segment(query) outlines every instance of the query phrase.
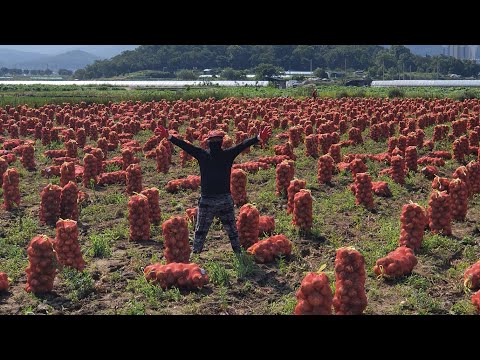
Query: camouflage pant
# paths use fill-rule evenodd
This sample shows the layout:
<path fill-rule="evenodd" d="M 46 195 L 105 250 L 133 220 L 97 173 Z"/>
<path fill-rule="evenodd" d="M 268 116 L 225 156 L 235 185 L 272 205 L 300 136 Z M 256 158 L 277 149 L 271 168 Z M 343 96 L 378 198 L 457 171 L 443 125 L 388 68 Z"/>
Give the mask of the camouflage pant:
<path fill-rule="evenodd" d="M 193 251 L 197 253 L 202 251 L 204 243 L 210 227 L 215 217 L 219 218 L 230 239 L 232 249 L 236 252 L 240 251 L 240 247 L 236 225 L 233 200 L 230 194 L 220 194 L 222 195 L 202 196 L 201 197 L 198 202 L 198 209 L 193 247 Z"/>

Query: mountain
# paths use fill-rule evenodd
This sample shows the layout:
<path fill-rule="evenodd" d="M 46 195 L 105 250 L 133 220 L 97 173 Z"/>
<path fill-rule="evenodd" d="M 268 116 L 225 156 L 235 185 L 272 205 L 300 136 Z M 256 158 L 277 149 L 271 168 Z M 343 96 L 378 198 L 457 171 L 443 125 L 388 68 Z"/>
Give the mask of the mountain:
<path fill-rule="evenodd" d="M 96 60 L 101 59 L 97 56 L 84 51 L 78 50 L 73 50 L 58 55 L 52 56 L 46 56 L 39 58 L 21 62 L 17 66 L 24 69 L 46 69 L 47 67 L 52 70 L 64 69 L 73 70 L 73 71 L 84 67 L 91 64 Z"/>
<path fill-rule="evenodd" d="M 97 56 L 103 59 L 110 58 L 126 50 L 132 50 L 139 46 L 137 45 L 0 45 L 0 50 L 6 49 L 27 52 L 37 53 L 45 55 L 59 55 L 59 54 L 75 50 L 81 50 Z"/>
<path fill-rule="evenodd" d="M 47 55 L 35 52 L 28 52 L 16 50 L 8 49 L 4 49 L 0 48 L 0 67 L 4 67 L 11 68 L 18 67 L 18 64 L 25 61 L 40 60 L 47 57 L 49 56 Z"/>
<path fill-rule="evenodd" d="M 133 50 L 139 46 L 137 45 L 84 45 L 82 46 L 78 46 L 78 50 L 81 50 L 92 54 L 97 56 L 102 59 L 108 59 L 121 53 L 127 50 Z"/>

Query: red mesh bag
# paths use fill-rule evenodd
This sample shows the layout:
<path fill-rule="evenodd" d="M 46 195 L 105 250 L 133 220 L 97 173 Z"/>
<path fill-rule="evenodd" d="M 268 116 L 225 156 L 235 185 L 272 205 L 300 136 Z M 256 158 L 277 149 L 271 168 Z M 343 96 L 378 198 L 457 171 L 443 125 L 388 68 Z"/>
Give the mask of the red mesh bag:
<path fill-rule="evenodd" d="M 293 219 L 292 222 L 295 226 L 299 227 L 302 230 L 308 232 L 311 230 L 313 222 L 313 210 L 312 206 L 313 200 L 310 190 L 302 189 L 295 194 L 294 199 Z"/>
<path fill-rule="evenodd" d="M 405 162 L 406 166 L 410 172 L 411 171 L 416 172 L 418 169 L 418 165 L 417 161 L 418 159 L 417 150 L 416 146 L 408 146 L 405 151 Z"/>
<path fill-rule="evenodd" d="M 72 162 L 64 162 L 60 167 L 60 186 L 65 186 L 69 181 L 76 182 L 75 171 L 75 164 Z"/>
<path fill-rule="evenodd" d="M 332 315 L 332 305 L 333 301 L 332 296 L 332 292 L 327 275 L 323 273 L 317 273 L 309 272 L 302 281 L 299 289 L 296 293 L 297 303 L 294 312 L 295 315 Z"/>
<path fill-rule="evenodd" d="M 442 191 L 449 191 L 450 180 L 448 178 L 440 177 L 436 176 L 432 182 L 431 187 L 432 185 L 432 189 Z"/>
<path fill-rule="evenodd" d="M 31 145 L 26 145 L 23 150 L 21 160 L 22 165 L 28 170 L 35 170 L 36 166 L 35 161 L 34 151 L 34 147 Z"/>
<path fill-rule="evenodd" d="M 347 247 L 338 249 L 336 253 L 335 263 L 335 276 L 336 280 L 335 287 L 335 292 L 333 300 L 333 306 L 337 315 L 361 315 L 367 306 L 367 299 L 365 291 L 365 282 L 366 278 L 364 257 L 356 250 L 352 248 Z"/>
<path fill-rule="evenodd" d="M 468 268 L 466 270 L 464 274 L 464 286 L 471 290 L 476 290 L 480 289 L 480 261 L 479 261 L 474 264 Z"/>
<path fill-rule="evenodd" d="M 391 176 L 392 178 L 396 183 L 403 184 L 405 183 L 405 163 L 404 159 L 400 156 L 393 156 L 391 159 L 391 170 L 392 168 Z"/>
<path fill-rule="evenodd" d="M 480 291 L 477 291 L 476 293 L 471 296 L 471 299 L 472 303 L 475 307 L 477 311 L 477 313 L 480 313 Z"/>
<path fill-rule="evenodd" d="M 362 205 L 371 210 L 374 206 L 372 190 L 373 189 L 372 182 L 370 176 L 366 173 L 358 173 L 355 178 L 354 189 L 356 190 L 354 191 L 356 199 L 355 203 L 358 205 Z"/>
<path fill-rule="evenodd" d="M 377 260 L 373 270 L 376 275 L 388 278 L 394 278 L 399 277 L 410 274 L 417 263 L 418 262 L 414 254 L 413 250 L 405 246 L 400 246 L 385 257 L 381 258 Z"/>
<path fill-rule="evenodd" d="M 134 152 L 129 148 L 125 148 L 121 150 L 122 158 L 122 170 L 126 170 L 129 165 L 138 163 L 140 159 L 136 158 L 135 159 Z"/>
<path fill-rule="evenodd" d="M 103 157 L 104 161 L 106 158 L 107 160 L 109 148 L 108 147 L 108 142 L 106 138 L 104 137 L 102 137 L 97 140 L 97 147 L 102 151 L 104 158 Z"/>
<path fill-rule="evenodd" d="M 86 132 L 84 128 L 78 128 L 76 131 L 76 141 L 79 147 L 82 148 L 85 146 L 86 142 Z"/>
<path fill-rule="evenodd" d="M 46 224 L 53 225 L 56 223 L 60 216 L 61 193 L 62 189 L 60 186 L 56 185 L 49 184 L 43 189 L 41 193 L 40 214 L 40 222 Z"/>
<path fill-rule="evenodd" d="M 141 191 L 141 195 L 143 195 L 147 197 L 149 205 L 150 222 L 154 225 L 159 225 L 161 220 L 161 212 L 159 204 L 159 190 L 156 188 L 151 188 Z"/>
<path fill-rule="evenodd" d="M 69 141 L 65 143 L 66 151 L 66 156 L 68 157 L 77 158 L 78 154 L 78 149 L 77 142 L 74 140 L 69 140 Z"/>
<path fill-rule="evenodd" d="M 354 144 L 362 144 L 363 142 L 362 134 L 360 129 L 355 127 L 353 127 L 349 129 L 348 134 L 349 140 L 353 141 Z"/>
<path fill-rule="evenodd" d="M 452 219 L 459 221 L 464 221 L 467 213 L 468 201 L 468 189 L 466 183 L 460 179 L 454 179 L 450 181 L 448 192 L 450 196 L 451 214 Z"/>
<path fill-rule="evenodd" d="M 472 184 L 470 178 L 470 174 L 466 166 L 459 166 L 454 172 L 452 176 L 455 179 L 460 179 L 466 183 L 468 190 L 468 196 L 470 197 L 473 193 L 472 188 Z"/>
<path fill-rule="evenodd" d="M 421 172 L 426 178 L 431 180 L 432 179 L 438 174 L 438 170 L 435 166 L 429 165 L 430 166 L 423 167 L 421 170 Z"/>
<path fill-rule="evenodd" d="M 169 158 L 169 154 L 167 149 L 163 144 L 159 144 L 156 148 L 155 150 L 157 169 L 158 172 L 168 173 L 168 172 L 170 165 Z"/>
<path fill-rule="evenodd" d="M 328 154 L 334 159 L 335 163 L 340 163 L 341 161 L 341 149 L 339 145 L 337 144 L 332 144 L 330 147 Z"/>
<path fill-rule="evenodd" d="M 457 162 L 462 163 L 465 161 L 465 155 L 469 155 L 469 147 L 468 138 L 465 136 L 461 136 L 460 138 L 456 139 L 453 143 L 453 157 Z"/>
<path fill-rule="evenodd" d="M 384 197 L 388 197 L 392 196 L 392 194 L 390 190 L 387 182 L 381 181 L 377 181 L 379 182 L 372 182 L 372 189 L 374 194 L 378 196 Z"/>
<path fill-rule="evenodd" d="M 279 196 L 286 193 L 291 180 L 294 178 L 294 162 L 291 160 L 285 160 L 276 166 L 276 195 Z"/>
<path fill-rule="evenodd" d="M 127 167 L 126 172 L 126 191 L 128 195 L 132 195 L 134 192 L 139 193 L 142 191 L 142 171 L 140 165 L 136 164 L 132 164 Z"/>
<path fill-rule="evenodd" d="M 2 292 L 7 291 L 9 287 L 9 283 L 7 274 L 3 272 L 0 272 L 0 292 Z"/>
<path fill-rule="evenodd" d="M 5 210 L 10 211 L 15 207 L 18 207 L 20 204 L 19 176 L 19 174 L 16 168 L 10 168 L 5 171 L 3 175 L 3 182 L 2 189 L 3 187 L 4 206 Z"/>
<path fill-rule="evenodd" d="M 275 230 L 275 224 L 274 217 L 270 216 L 260 216 L 259 219 L 259 235 L 263 234 L 272 235 L 272 234 Z"/>
<path fill-rule="evenodd" d="M 126 171 L 120 170 L 118 171 L 110 172 L 106 173 L 102 173 L 98 178 L 98 185 L 103 186 L 103 185 L 116 184 L 126 184 Z"/>
<path fill-rule="evenodd" d="M 414 250 L 420 249 L 423 239 L 425 226 L 427 225 L 428 220 L 424 209 L 416 203 L 411 202 L 408 204 L 403 205 L 400 220 L 401 224 L 401 228 L 399 241 L 399 245 L 408 247 Z"/>
<path fill-rule="evenodd" d="M 364 162 L 360 159 L 356 158 L 349 163 L 349 169 L 352 174 L 352 175 L 355 180 L 356 175 L 359 173 L 364 173 L 368 171 L 368 169 Z"/>
<path fill-rule="evenodd" d="M 247 249 L 259 240 L 259 213 L 255 206 L 251 204 L 244 204 L 240 209 L 236 224 L 238 230 L 240 245 L 245 249 Z"/>
<path fill-rule="evenodd" d="M 307 157 L 310 156 L 314 158 L 318 158 L 318 137 L 312 134 L 305 137 L 305 154 Z"/>
<path fill-rule="evenodd" d="M 282 255 L 290 255 L 292 248 L 292 243 L 285 235 L 281 234 L 280 235 L 276 235 L 257 242 L 247 249 L 247 252 L 253 255 L 256 262 L 261 263 L 268 263 L 274 261 L 275 257 Z"/>
<path fill-rule="evenodd" d="M 289 185 L 287 189 L 287 214 L 293 213 L 294 205 L 294 197 L 297 192 L 306 187 L 306 181 L 301 179 L 293 179 L 295 180 L 291 180 Z"/>
<path fill-rule="evenodd" d="M 335 166 L 335 163 L 333 158 L 329 155 L 324 155 L 318 158 L 318 170 L 317 179 L 320 184 L 326 183 L 330 183 L 332 178 Z"/>
<path fill-rule="evenodd" d="M 84 187 L 90 187 L 90 183 L 92 179 L 96 185 L 97 181 L 97 159 L 94 155 L 90 154 L 86 154 L 84 157 L 84 168 L 82 180 L 82 183 Z"/>
<path fill-rule="evenodd" d="M 191 289 L 201 288 L 208 283 L 209 279 L 204 269 L 193 263 L 189 263 L 187 264 L 174 262 L 164 265 L 159 263 L 147 266 L 144 270 L 144 274 L 147 280 L 165 289 L 172 287 Z"/>
<path fill-rule="evenodd" d="M 451 222 L 451 204 L 450 195 L 444 191 L 440 192 L 436 190 L 433 190 L 430 196 L 429 202 L 428 213 L 429 229 L 434 233 L 441 233 L 444 235 L 452 235 Z"/>
<path fill-rule="evenodd" d="M 164 255 L 167 263 L 188 263 L 191 251 L 189 244 L 188 231 L 188 224 L 186 218 L 182 216 L 173 216 L 162 224 L 163 235 L 165 239 L 164 243 L 165 247 Z"/>
<path fill-rule="evenodd" d="M 73 220 L 78 221 L 78 212 L 79 192 L 76 183 L 70 181 L 62 188 L 61 192 L 60 209 L 60 214 L 61 218 L 65 219 L 69 219 Z"/>
<path fill-rule="evenodd" d="M 48 150 L 44 151 L 44 155 L 49 158 L 55 158 L 66 157 L 67 155 L 67 151 L 65 150 L 55 149 L 57 150 Z"/>
<path fill-rule="evenodd" d="M 58 263 L 64 266 L 71 267 L 81 271 L 85 268 L 85 262 L 82 255 L 78 239 L 78 231 L 77 222 L 69 219 L 67 220 L 60 219 L 56 224 L 56 237 L 53 244 L 57 257 Z"/>
<path fill-rule="evenodd" d="M 480 162 L 476 162 L 472 161 L 468 163 L 466 167 L 469 175 L 469 179 L 471 184 L 471 189 L 472 195 L 475 194 L 480 193 Z M 0 169 L 0 173 L 1 175 L 1 171 Z"/>
<path fill-rule="evenodd" d="M 231 174 L 230 190 L 235 205 L 241 206 L 248 202 L 247 197 L 246 187 L 247 181 L 247 176 L 246 172 L 240 169 L 232 169 Z"/>
<path fill-rule="evenodd" d="M 0 158 L 0 179 L 2 179 L 2 181 L 0 181 L 0 188 L 2 187 L 3 183 L 3 175 L 6 171 L 8 168 L 8 162 L 1 157 Z"/>
<path fill-rule="evenodd" d="M 130 241 L 146 241 L 150 240 L 150 213 L 148 200 L 146 196 L 142 195 L 132 195 L 128 203 L 129 215 L 129 222 L 130 228 L 129 232 L 130 236 L 129 237 Z"/>
<path fill-rule="evenodd" d="M 39 236 L 35 236 L 31 241 L 27 249 L 29 264 L 26 270 L 27 279 L 26 288 L 25 288 L 27 292 L 40 293 L 46 293 L 52 291 L 54 281 L 56 274 L 56 261 L 53 246 L 53 240 L 44 235 Z"/>

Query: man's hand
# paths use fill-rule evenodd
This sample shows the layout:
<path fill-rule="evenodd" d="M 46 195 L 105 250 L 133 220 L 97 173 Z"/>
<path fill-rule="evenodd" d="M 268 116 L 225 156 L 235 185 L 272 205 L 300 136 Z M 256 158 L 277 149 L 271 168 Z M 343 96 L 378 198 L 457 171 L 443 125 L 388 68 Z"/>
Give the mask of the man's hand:
<path fill-rule="evenodd" d="M 160 136 L 161 136 L 162 140 L 164 138 L 166 138 L 170 139 L 170 136 L 166 128 L 161 125 L 157 125 L 159 126 L 155 129 L 155 133 Z"/>
<path fill-rule="evenodd" d="M 264 143 L 269 139 L 272 134 L 272 130 L 270 126 L 266 126 L 260 131 L 259 138 L 260 139 L 262 143 Z"/>

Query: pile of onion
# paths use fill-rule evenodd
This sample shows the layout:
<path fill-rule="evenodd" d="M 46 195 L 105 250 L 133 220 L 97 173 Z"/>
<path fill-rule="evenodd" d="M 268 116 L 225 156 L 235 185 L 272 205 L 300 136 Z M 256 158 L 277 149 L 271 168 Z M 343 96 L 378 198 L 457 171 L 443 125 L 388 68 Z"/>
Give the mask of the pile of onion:
<path fill-rule="evenodd" d="M 71 219 L 77 221 L 78 219 L 78 200 L 79 192 L 76 183 L 70 181 L 61 189 L 60 212 L 60 217 L 64 219 Z"/>
<path fill-rule="evenodd" d="M 164 253 L 167 263 L 188 263 L 191 251 L 189 244 L 189 239 L 188 224 L 186 218 L 182 216 L 173 216 L 162 224 L 162 230 L 165 241 L 164 240 L 165 249 Z"/>
<path fill-rule="evenodd" d="M 290 182 L 294 177 L 294 162 L 291 160 L 286 160 L 279 163 L 276 167 L 276 195 L 279 196 L 286 194 L 289 184 L 290 186 Z"/>
<path fill-rule="evenodd" d="M 140 165 L 136 164 L 132 164 L 127 167 L 126 172 L 126 191 L 128 195 L 132 195 L 134 193 L 140 193 L 142 190 L 142 171 Z"/>
<path fill-rule="evenodd" d="M 40 214 L 39 215 L 41 223 L 46 224 L 53 225 L 56 223 L 60 216 L 61 195 L 62 189 L 60 186 L 56 185 L 48 184 L 41 192 Z"/>
<path fill-rule="evenodd" d="M 177 263 L 173 262 L 165 265 L 159 263 L 147 266 L 144 270 L 144 274 L 147 280 L 164 289 L 172 287 L 191 289 L 201 288 L 208 283 L 209 279 L 204 269 L 193 263 Z"/>
<path fill-rule="evenodd" d="M 132 195 L 128 203 L 129 215 L 129 237 L 130 241 L 146 241 L 150 240 L 150 214 L 148 199 L 145 195 Z"/>
<path fill-rule="evenodd" d="M 275 257 L 283 255 L 290 255 L 292 248 L 292 243 L 283 233 L 278 235 L 272 236 L 265 239 L 257 242 L 247 249 L 247 252 L 253 255 L 256 262 L 261 263 L 268 263 L 274 261 Z"/>
<path fill-rule="evenodd" d="M 355 249 L 349 247 L 345 247 L 337 250 L 334 264 L 335 268 L 335 292 L 333 300 L 333 306 L 337 315 L 361 315 L 367 306 L 367 299 L 365 289 L 365 282 L 366 278 L 364 257 Z"/>
<path fill-rule="evenodd" d="M 418 262 L 416 258 L 412 249 L 405 246 L 400 246 L 385 257 L 381 258 L 377 260 L 373 270 L 376 275 L 388 278 L 395 278 L 410 274 L 415 266 Z"/>
<path fill-rule="evenodd" d="M 56 222 L 56 237 L 53 244 L 59 264 L 65 266 L 74 268 L 81 271 L 85 268 L 85 260 L 84 262 L 78 239 L 79 234 L 78 231 L 77 222 L 69 219 L 65 220 L 61 219 Z"/>
<path fill-rule="evenodd" d="M 291 180 L 289 185 L 287 189 L 287 214 L 293 213 L 294 205 L 294 197 L 297 192 L 306 187 L 306 181 L 301 179 L 295 179 Z"/>
<path fill-rule="evenodd" d="M 313 206 L 312 208 L 313 199 L 310 190 L 302 189 L 296 193 L 294 197 L 294 201 L 293 218 L 292 223 L 299 228 L 304 231 L 308 232 L 311 230 L 313 222 Z"/>
<path fill-rule="evenodd" d="M 246 185 L 247 183 L 247 176 L 246 172 L 240 169 L 232 169 L 231 174 L 230 190 L 235 205 L 240 206 L 244 205 L 247 201 Z"/>
<path fill-rule="evenodd" d="M 332 305 L 333 301 L 332 296 L 332 291 L 330 287 L 329 280 L 325 273 L 317 273 L 309 272 L 302 281 L 299 289 L 296 293 L 297 303 L 294 312 L 295 315 L 332 315 Z"/>
<path fill-rule="evenodd" d="M 260 217 L 259 212 L 255 206 L 251 204 L 244 204 L 240 209 L 236 224 L 239 236 L 239 240 L 241 245 L 244 249 L 247 249 L 254 244 L 259 241 L 259 219 Z"/>
<path fill-rule="evenodd" d="M 444 235 L 452 235 L 451 222 L 451 204 L 450 195 L 444 191 L 440 192 L 437 190 L 433 190 L 430 196 L 429 202 L 428 213 L 428 222 L 430 230 L 434 233 L 441 233 Z"/>
<path fill-rule="evenodd" d="M 149 205 L 149 216 L 151 224 L 155 225 L 159 225 L 161 220 L 161 212 L 159 204 L 159 191 L 157 188 L 153 187 L 153 188 L 146 189 L 142 191 L 141 190 L 141 195 L 143 195 L 147 197 Z"/>
<path fill-rule="evenodd" d="M 319 157 L 318 162 L 318 170 L 317 179 L 320 184 L 329 183 L 330 183 L 332 178 L 335 166 L 335 164 L 334 160 L 329 154 Z"/>
<path fill-rule="evenodd" d="M 56 274 L 56 261 L 53 246 L 53 240 L 44 235 L 43 235 L 33 237 L 27 249 L 29 264 L 26 270 L 27 279 L 26 288 L 25 288 L 27 292 L 40 293 L 46 293 L 52 291 L 54 281 Z"/>

